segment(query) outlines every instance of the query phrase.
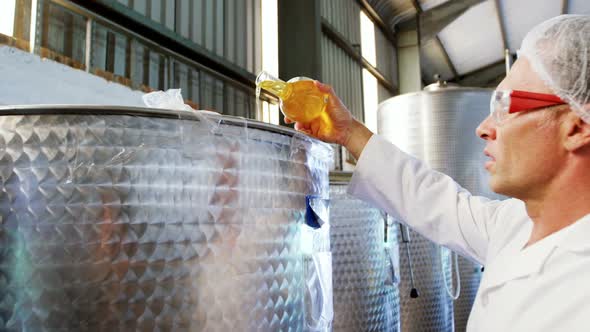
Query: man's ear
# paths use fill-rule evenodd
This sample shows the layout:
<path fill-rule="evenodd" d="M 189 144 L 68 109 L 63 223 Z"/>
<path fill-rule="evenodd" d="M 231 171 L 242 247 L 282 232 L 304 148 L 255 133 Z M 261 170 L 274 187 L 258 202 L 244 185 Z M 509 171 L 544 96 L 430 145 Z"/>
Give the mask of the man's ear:
<path fill-rule="evenodd" d="M 572 152 L 586 147 L 590 147 L 590 124 L 583 121 L 575 112 L 571 111 L 566 114 L 564 119 L 562 123 L 564 127 L 565 131 L 565 142 L 564 146 L 568 151 Z"/>

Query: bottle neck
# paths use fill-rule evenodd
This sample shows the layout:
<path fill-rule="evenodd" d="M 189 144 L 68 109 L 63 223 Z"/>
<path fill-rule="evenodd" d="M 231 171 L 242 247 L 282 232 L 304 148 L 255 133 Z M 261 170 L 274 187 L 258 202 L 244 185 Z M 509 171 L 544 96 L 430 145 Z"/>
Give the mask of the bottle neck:
<path fill-rule="evenodd" d="M 267 81 L 262 81 L 259 85 L 259 87 L 267 91 L 281 99 L 285 99 L 290 95 L 291 91 L 291 89 L 288 83 L 280 81 L 276 81 L 266 80 Z"/>

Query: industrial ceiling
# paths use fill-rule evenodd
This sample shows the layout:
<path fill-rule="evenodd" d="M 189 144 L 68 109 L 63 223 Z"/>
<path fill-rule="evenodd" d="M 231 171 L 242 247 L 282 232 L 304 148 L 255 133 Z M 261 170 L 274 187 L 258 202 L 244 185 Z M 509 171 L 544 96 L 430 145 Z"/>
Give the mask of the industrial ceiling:
<path fill-rule="evenodd" d="M 494 86 L 505 74 L 505 50 L 509 50 L 509 58 L 514 59 L 526 32 L 539 23 L 547 19 L 564 13 L 575 14 L 590 14 L 590 1 L 586 0 L 365 0 L 369 5 L 378 13 L 386 27 L 394 32 L 406 29 L 418 29 L 420 36 L 420 57 L 423 82 L 427 84 L 434 81 L 434 75 L 440 75 L 441 79 L 455 82 L 468 86 Z"/>

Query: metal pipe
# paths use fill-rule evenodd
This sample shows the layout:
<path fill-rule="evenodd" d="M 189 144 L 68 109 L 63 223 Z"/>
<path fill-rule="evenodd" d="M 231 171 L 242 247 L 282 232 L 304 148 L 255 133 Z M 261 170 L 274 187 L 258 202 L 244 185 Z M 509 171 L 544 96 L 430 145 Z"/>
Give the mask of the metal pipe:
<path fill-rule="evenodd" d="M 410 278 L 411 286 L 410 297 L 415 298 L 419 297 L 419 293 L 416 287 L 415 287 L 413 270 L 412 263 L 411 255 L 409 245 L 410 241 L 411 241 L 409 232 L 409 228 L 401 223 L 399 223 L 400 227 L 402 242 L 404 243 L 409 266 Z"/>

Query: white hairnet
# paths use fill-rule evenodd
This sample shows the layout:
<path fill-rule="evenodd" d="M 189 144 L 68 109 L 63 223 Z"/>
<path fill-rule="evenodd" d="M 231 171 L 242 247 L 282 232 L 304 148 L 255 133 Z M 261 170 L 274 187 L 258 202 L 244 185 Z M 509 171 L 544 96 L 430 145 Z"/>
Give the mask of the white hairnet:
<path fill-rule="evenodd" d="M 561 15 L 548 20 L 534 27 L 523 40 L 519 55 L 524 56 L 529 60 L 534 70 L 554 93 L 568 103 L 571 107 L 586 123 L 590 123 L 590 15 Z"/>

